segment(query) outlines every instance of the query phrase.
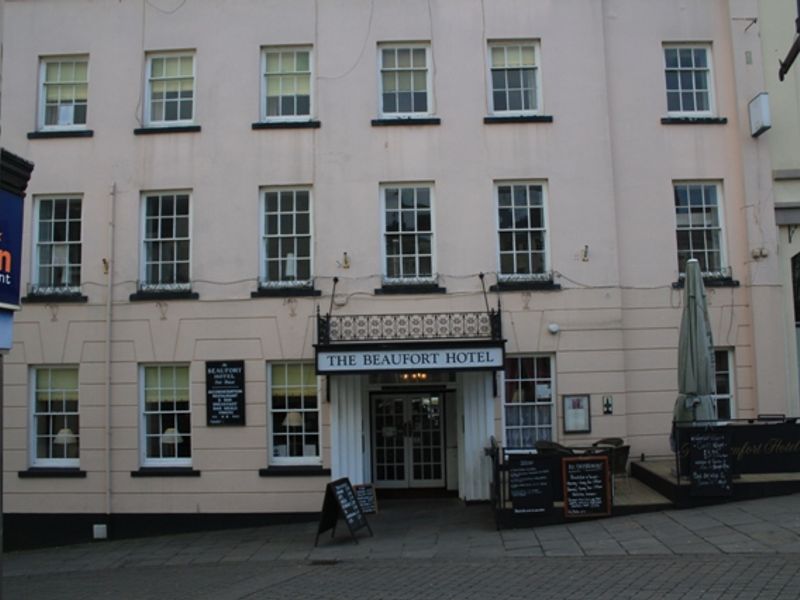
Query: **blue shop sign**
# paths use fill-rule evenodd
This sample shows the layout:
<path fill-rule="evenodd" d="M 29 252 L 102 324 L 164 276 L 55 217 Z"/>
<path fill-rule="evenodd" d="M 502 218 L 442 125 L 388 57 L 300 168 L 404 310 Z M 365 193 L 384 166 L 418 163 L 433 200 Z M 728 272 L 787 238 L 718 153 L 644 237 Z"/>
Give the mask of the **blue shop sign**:
<path fill-rule="evenodd" d="M 19 310 L 22 251 L 23 199 L 4 190 L 0 190 L 0 309 Z"/>

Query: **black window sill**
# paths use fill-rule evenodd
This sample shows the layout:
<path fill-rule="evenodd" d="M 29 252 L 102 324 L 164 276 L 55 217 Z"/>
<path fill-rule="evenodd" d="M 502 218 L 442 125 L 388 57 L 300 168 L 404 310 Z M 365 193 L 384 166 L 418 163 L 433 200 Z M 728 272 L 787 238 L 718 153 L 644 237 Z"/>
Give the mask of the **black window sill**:
<path fill-rule="evenodd" d="M 517 123 L 553 123 L 553 115 L 516 115 L 502 116 L 498 115 L 496 116 L 488 116 L 484 118 L 484 124 Z"/>
<path fill-rule="evenodd" d="M 27 470 L 18 472 L 18 477 L 22 479 L 33 478 L 86 478 L 86 472 L 77 468 L 34 467 L 32 467 Z"/>
<path fill-rule="evenodd" d="M 495 285 L 490 286 L 489 291 L 494 292 L 506 292 L 529 291 L 557 291 L 562 289 L 560 284 L 557 284 L 552 281 L 515 281 L 513 282 L 499 282 Z"/>
<path fill-rule="evenodd" d="M 267 122 L 258 122 L 252 123 L 252 130 L 273 129 L 317 129 L 321 127 L 321 122 L 317 120 L 304 121 Z"/>
<path fill-rule="evenodd" d="M 78 138 L 93 137 L 94 133 L 93 130 L 85 129 L 78 130 L 38 131 L 27 133 L 27 139 L 41 139 L 64 138 Z"/>
<path fill-rule="evenodd" d="M 446 288 L 438 286 L 437 284 L 408 284 L 406 285 L 385 285 L 380 288 L 375 289 L 374 292 L 377 295 L 420 294 L 446 294 Z"/>
<path fill-rule="evenodd" d="M 251 293 L 251 298 L 267 298 L 272 297 L 276 298 L 297 297 L 312 297 L 321 296 L 321 291 L 310 287 L 278 287 L 274 288 L 261 288 Z"/>
<path fill-rule="evenodd" d="M 199 294 L 191 291 L 139 291 L 129 296 L 130 301 L 146 301 L 183 300 L 195 300 L 199 299 Z"/>
<path fill-rule="evenodd" d="M 200 477 L 201 471 L 189 467 L 142 467 L 136 471 L 131 471 L 131 477 L 137 478 L 140 477 Z"/>
<path fill-rule="evenodd" d="M 387 118 L 375 119 L 371 121 L 371 126 L 405 126 L 410 125 L 414 126 L 419 125 L 441 125 L 441 119 L 434 117 L 399 117 L 397 118 Z"/>
<path fill-rule="evenodd" d="M 75 294 L 71 293 L 49 293 L 47 294 L 30 294 L 22 298 L 21 301 L 24 304 L 46 304 L 69 303 L 88 303 L 88 297 L 79 293 Z"/>
<path fill-rule="evenodd" d="M 201 132 L 201 126 L 197 125 L 188 125 L 185 126 L 148 127 L 138 128 L 133 131 L 134 135 L 166 134 L 171 133 L 186 133 Z"/>
<path fill-rule="evenodd" d="M 729 277 L 725 278 L 703 278 L 703 283 L 705 287 L 721 288 L 734 287 L 740 287 L 740 282 Z M 685 278 L 680 278 L 679 280 L 671 284 L 673 289 L 683 289 L 685 286 Z"/>
<path fill-rule="evenodd" d="M 315 476 L 331 476 L 331 470 L 317 466 L 273 466 L 259 470 L 259 477 L 292 477 Z"/>
<path fill-rule="evenodd" d="M 684 125 L 699 124 L 722 125 L 727 124 L 727 118 L 721 117 L 666 117 L 661 119 L 661 123 L 667 125 Z"/>

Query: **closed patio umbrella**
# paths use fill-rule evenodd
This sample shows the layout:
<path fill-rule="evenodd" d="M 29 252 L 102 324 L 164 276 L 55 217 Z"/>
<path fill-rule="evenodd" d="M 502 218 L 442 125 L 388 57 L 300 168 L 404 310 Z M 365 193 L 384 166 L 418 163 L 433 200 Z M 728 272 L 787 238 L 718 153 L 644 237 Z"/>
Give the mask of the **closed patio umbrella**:
<path fill-rule="evenodd" d="M 698 261 L 690 258 L 686 265 L 683 312 L 680 329 L 678 352 L 678 394 L 673 413 L 673 421 L 699 421 L 717 419 L 714 398 L 716 391 L 714 350 L 707 305 L 707 300 Z"/>

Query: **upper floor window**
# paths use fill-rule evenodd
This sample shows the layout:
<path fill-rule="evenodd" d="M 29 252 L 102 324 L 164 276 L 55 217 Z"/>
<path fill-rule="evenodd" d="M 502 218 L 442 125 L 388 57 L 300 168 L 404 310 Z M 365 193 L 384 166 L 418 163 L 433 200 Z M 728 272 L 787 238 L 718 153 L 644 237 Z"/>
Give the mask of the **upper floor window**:
<path fill-rule="evenodd" d="M 697 258 L 703 277 L 722 278 L 730 275 L 725 263 L 723 248 L 723 235 L 721 201 L 721 187 L 718 183 L 695 182 L 674 183 L 674 200 L 676 215 L 676 232 L 679 273 L 685 273 L 686 263 L 691 258 Z"/>
<path fill-rule="evenodd" d="M 311 47 L 279 48 L 263 48 L 262 55 L 262 99 L 261 120 L 266 121 L 308 120 L 312 113 L 312 54 Z"/>
<path fill-rule="evenodd" d="M 141 465 L 146 466 L 191 466 L 191 414 L 189 372 L 189 365 L 155 365 L 141 367 L 140 375 L 141 403 L 141 421 L 140 425 L 141 445 Z"/>
<path fill-rule="evenodd" d="M 545 205 L 545 191 L 544 184 L 540 182 L 511 182 L 495 184 L 497 200 L 499 249 L 499 280 L 504 281 L 517 281 L 549 279 L 547 248 L 548 244 Z"/>
<path fill-rule="evenodd" d="M 491 93 L 491 113 L 498 115 L 521 115 L 539 113 L 539 85 L 538 44 L 532 41 L 518 41 L 516 42 L 493 42 L 489 44 Z"/>
<path fill-rule="evenodd" d="M 66 56 L 40 59 L 40 97 L 38 122 L 40 129 L 80 129 L 85 128 L 87 121 L 88 69 L 88 56 Z"/>
<path fill-rule="evenodd" d="M 32 370 L 32 401 L 31 452 L 31 466 L 41 466 L 75 467 L 79 466 L 79 446 L 80 434 L 78 369 L 74 367 L 39 367 Z"/>
<path fill-rule="evenodd" d="M 432 196 L 432 186 L 423 184 L 395 185 L 390 184 L 381 187 L 383 204 L 384 270 L 384 282 L 389 283 L 434 283 L 434 254 Z"/>
<path fill-rule="evenodd" d="M 554 378 L 552 357 L 547 355 L 505 357 L 505 385 L 504 418 L 506 445 L 508 449 L 521 448 L 534 448 L 537 440 L 553 440 L 554 422 Z"/>
<path fill-rule="evenodd" d="M 428 45 L 418 44 L 405 44 L 401 45 L 379 45 L 380 89 L 380 115 L 385 118 L 412 116 L 427 116 L 433 113 L 431 98 L 431 71 L 429 67 L 430 49 Z"/>
<path fill-rule="evenodd" d="M 142 265 L 140 289 L 147 291 L 178 291 L 190 289 L 190 219 L 189 204 L 190 196 L 188 192 L 162 192 L 160 193 L 146 193 L 143 198 L 142 239 Z"/>
<path fill-rule="evenodd" d="M 310 195 L 310 189 L 306 188 L 291 189 L 287 188 L 275 189 L 271 188 L 263 190 L 262 253 L 262 285 L 269 287 L 299 287 L 311 285 L 312 252 L 312 237 Z"/>
<path fill-rule="evenodd" d="M 34 199 L 35 238 L 34 261 L 31 290 L 32 294 L 69 293 L 76 293 L 80 291 L 81 277 L 81 219 L 82 201 L 80 197 L 72 196 L 60 197 L 38 197 Z"/>
<path fill-rule="evenodd" d="M 277 363 L 269 365 L 269 391 L 271 464 L 319 464 L 321 460 L 320 421 L 316 372 L 313 363 Z"/>
<path fill-rule="evenodd" d="M 193 123 L 195 104 L 195 61 L 193 52 L 181 52 L 152 54 L 147 56 L 147 84 L 145 108 L 145 124 L 153 127 L 187 124 Z"/>
<path fill-rule="evenodd" d="M 668 114 L 675 116 L 711 116 L 714 111 L 714 102 L 712 80 L 711 51 L 710 45 L 673 44 L 664 46 L 667 105 Z"/>

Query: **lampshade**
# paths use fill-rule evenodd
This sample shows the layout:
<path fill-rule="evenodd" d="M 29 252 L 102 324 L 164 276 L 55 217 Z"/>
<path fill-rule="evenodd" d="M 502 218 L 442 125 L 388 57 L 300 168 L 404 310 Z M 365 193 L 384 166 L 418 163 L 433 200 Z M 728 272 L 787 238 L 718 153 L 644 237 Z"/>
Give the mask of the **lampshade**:
<path fill-rule="evenodd" d="M 70 428 L 64 427 L 58 431 L 53 441 L 56 444 L 67 446 L 68 445 L 73 445 L 77 443 L 77 437 Z"/>
<path fill-rule="evenodd" d="M 163 432 L 160 437 L 160 443 L 163 445 L 177 445 L 183 442 L 183 438 L 181 434 L 174 428 L 170 427 Z"/>
<path fill-rule="evenodd" d="M 303 426 L 303 417 L 301 413 L 294 411 L 296 412 L 288 412 L 282 423 L 282 426 L 285 427 L 295 428 Z"/>

